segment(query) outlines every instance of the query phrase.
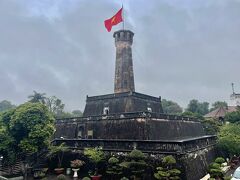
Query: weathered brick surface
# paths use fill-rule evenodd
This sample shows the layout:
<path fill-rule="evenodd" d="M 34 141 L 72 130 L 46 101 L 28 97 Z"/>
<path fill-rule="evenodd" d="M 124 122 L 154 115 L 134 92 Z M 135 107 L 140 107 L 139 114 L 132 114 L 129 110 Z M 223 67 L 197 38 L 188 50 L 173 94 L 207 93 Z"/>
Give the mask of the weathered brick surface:
<path fill-rule="evenodd" d="M 115 39 L 116 53 L 115 74 L 114 88 L 114 92 L 117 93 L 132 91 L 134 92 L 135 91 L 134 80 L 133 66 L 132 55 L 132 49 L 131 47 L 133 40 L 134 33 L 128 30 L 122 30 L 115 32 L 114 35 L 113 35 Z"/>

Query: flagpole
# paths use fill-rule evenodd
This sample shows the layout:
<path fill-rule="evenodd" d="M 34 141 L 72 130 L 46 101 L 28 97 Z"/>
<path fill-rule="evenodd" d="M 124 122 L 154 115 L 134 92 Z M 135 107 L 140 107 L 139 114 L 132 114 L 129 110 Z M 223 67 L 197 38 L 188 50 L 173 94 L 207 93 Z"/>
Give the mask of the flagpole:
<path fill-rule="evenodd" d="M 123 31 L 124 29 L 124 13 L 123 2 L 122 5 L 122 9 L 123 21 Z"/>

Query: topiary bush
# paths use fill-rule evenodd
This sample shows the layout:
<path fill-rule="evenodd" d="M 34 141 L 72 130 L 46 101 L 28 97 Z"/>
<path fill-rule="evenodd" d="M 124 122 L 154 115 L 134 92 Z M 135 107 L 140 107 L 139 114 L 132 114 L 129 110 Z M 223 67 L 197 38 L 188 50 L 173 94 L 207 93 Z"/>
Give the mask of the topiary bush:
<path fill-rule="evenodd" d="M 120 167 L 122 167 L 124 171 L 125 170 L 129 172 L 131 177 L 134 179 L 142 177 L 146 175 L 145 172 L 146 168 L 147 170 L 148 165 L 145 161 L 146 157 L 140 150 L 135 150 L 137 149 L 133 150 L 126 156 L 125 162 L 120 163 Z"/>
<path fill-rule="evenodd" d="M 176 160 L 173 156 L 169 155 L 171 156 L 167 156 L 163 158 L 162 163 L 163 167 L 158 167 L 156 168 L 157 172 L 153 174 L 156 179 L 162 180 L 162 179 L 164 180 L 169 179 L 176 180 L 180 179 L 181 172 L 180 170 L 176 168 Z"/>
<path fill-rule="evenodd" d="M 83 180 L 90 180 L 92 179 L 88 177 L 84 177 L 84 178 L 81 179 Z"/>
<path fill-rule="evenodd" d="M 67 179 L 65 175 L 61 174 L 57 176 L 57 180 L 66 180 Z"/>
<path fill-rule="evenodd" d="M 215 163 L 217 163 L 221 165 L 221 164 L 225 162 L 225 159 L 221 157 L 217 157 L 219 158 L 216 158 Z"/>
<path fill-rule="evenodd" d="M 211 178 L 223 178 L 223 176 L 224 176 L 220 167 L 221 167 L 221 165 L 215 162 L 213 164 L 212 162 L 209 166 L 209 170 L 208 171 L 210 175 Z M 219 161 L 220 162 L 223 160 Z"/>
<path fill-rule="evenodd" d="M 122 169 L 124 169 L 119 165 L 119 161 L 116 157 L 112 157 L 110 158 L 109 158 L 108 162 L 108 166 L 106 172 L 110 177 L 110 179 L 119 179 L 119 178 L 122 173 Z"/>

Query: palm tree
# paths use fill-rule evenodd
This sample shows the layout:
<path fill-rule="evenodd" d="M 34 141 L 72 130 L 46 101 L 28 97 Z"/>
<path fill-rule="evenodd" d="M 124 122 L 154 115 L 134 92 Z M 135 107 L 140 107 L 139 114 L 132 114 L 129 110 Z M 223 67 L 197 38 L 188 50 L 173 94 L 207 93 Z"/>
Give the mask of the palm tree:
<path fill-rule="evenodd" d="M 27 97 L 31 100 L 28 101 L 34 103 L 39 103 L 37 102 L 44 104 L 45 104 L 46 96 L 45 98 L 46 93 L 39 93 L 35 91 L 33 91 L 34 94 Z"/>

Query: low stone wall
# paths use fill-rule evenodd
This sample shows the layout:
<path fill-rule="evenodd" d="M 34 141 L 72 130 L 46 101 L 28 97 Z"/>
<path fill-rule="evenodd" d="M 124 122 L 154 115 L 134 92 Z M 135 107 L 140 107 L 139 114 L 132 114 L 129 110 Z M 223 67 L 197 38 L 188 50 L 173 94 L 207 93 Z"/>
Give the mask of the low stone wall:
<path fill-rule="evenodd" d="M 217 155 L 217 154 L 215 146 L 211 146 L 200 150 L 191 152 L 192 153 L 187 153 L 184 155 L 180 157 L 180 162 L 181 162 L 184 169 L 184 172 L 186 180 L 198 180 L 202 178 L 205 174 L 207 174 L 208 165 L 212 162 L 213 162 Z"/>

